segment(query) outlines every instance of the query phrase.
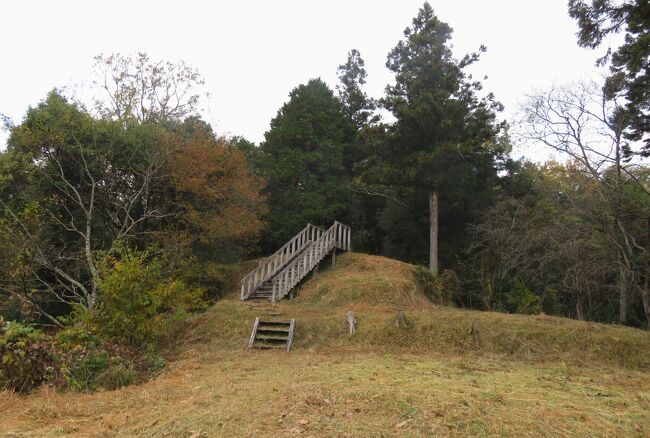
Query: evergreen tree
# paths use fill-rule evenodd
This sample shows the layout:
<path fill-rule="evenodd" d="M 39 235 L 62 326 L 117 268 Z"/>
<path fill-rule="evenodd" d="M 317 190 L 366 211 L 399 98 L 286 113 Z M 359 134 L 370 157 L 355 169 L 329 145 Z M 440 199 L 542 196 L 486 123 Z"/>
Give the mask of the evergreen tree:
<path fill-rule="evenodd" d="M 350 193 L 343 163 L 344 152 L 351 140 L 354 130 L 344 115 L 341 105 L 327 85 L 321 79 L 312 79 L 307 84 L 296 87 L 290 94 L 290 100 L 279 110 L 277 115 L 271 122 L 271 128 L 266 134 L 260 151 L 263 156 L 263 169 L 268 180 L 267 193 L 269 197 L 270 210 L 266 218 L 267 228 L 262 244 L 266 252 L 276 249 L 309 222 L 321 226 L 330 226 L 333 220 L 342 220 L 349 208 Z"/>
<path fill-rule="evenodd" d="M 378 151 L 378 155 L 365 175 L 367 181 L 398 187 L 404 201 L 415 204 L 407 207 L 411 221 L 383 219 L 383 223 L 391 225 L 386 230 L 387 242 L 404 233 L 405 227 L 423 229 L 427 222 L 430 226 L 430 241 L 429 264 L 432 271 L 437 271 L 437 246 L 438 194 L 441 208 L 440 224 L 444 237 L 446 260 L 450 263 L 461 245 L 466 225 L 471 219 L 474 211 L 488 202 L 497 179 L 497 160 L 504 151 L 498 140 L 501 125 L 496 123 L 496 113 L 502 108 L 490 94 L 482 100 L 477 95 L 482 86 L 465 73 L 463 69 L 479 59 L 479 53 L 468 55 L 459 61 L 454 59 L 450 48 L 451 28 L 436 17 L 430 5 L 426 2 L 404 33 L 404 38 L 388 55 L 387 66 L 395 75 L 395 85 L 386 87 L 386 96 L 381 103 L 395 115 L 396 122 L 389 127 L 389 138 Z M 408 257 L 415 261 L 422 261 L 424 236 L 419 232 Z M 419 256 L 414 254 L 415 248 L 419 248 Z M 427 215 L 427 198 L 429 202 L 429 215 Z"/>
<path fill-rule="evenodd" d="M 369 125 L 378 121 L 378 116 L 372 114 L 376 107 L 376 102 L 365 93 L 362 88 L 366 82 L 367 73 L 365 69 L 365 64 L 358 50 L 352 49 L 348 54 L 347 62 L 339 66 L 337 75 L 339 79 L 340 83 L 337 88 L 343 109 L 350 122 L 359 130 Z"/>
<path fill-rule="evenodd" d="M 339 84 L 337 86 L 339 101 L 348 120 L 356 130 L 353 141 L 347 147 L 344 156 L 344 165 L 351 183 L 353 194 L 348 217 L 349 223 L 355 231 L 353 235 L 353 245 L 355 249 L 366 252 L 375 253 L 380 253 L 382 249 L 382 236 L 378 221 L 380 212 L 385 206 L 385 198 L 370 196 L 366 193 L 354 189 L 359 185 L 357 180 L 367 158 L 374 153 L 374 144 L 380 141 L 386 130 L 377 124 L 381 118 L 373 112 L 377 109 L 377 102 L 366 94 L 363 88 L 366 82 L 367 73 L 365 69 L 364 62 L 358 50 L 352 49 L 348 54 L 347 61 L 338 67 Z"/>

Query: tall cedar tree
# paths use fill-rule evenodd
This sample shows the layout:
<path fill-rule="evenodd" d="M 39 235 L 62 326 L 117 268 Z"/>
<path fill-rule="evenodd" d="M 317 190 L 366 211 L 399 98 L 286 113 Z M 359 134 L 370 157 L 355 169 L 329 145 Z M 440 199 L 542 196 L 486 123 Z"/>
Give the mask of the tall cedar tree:
<path fill-rule="evenodd" d="M 376 108 L 376 102 L 363 91 L 363 86 L 366 82 L 367 73 L 365 69 L 365 63 L 358 50 L 352 49 L 348 54 L 347 62 L 339 66 L 337 74 L 340 84 L 336 87 L 339 94 L 339 99 L 342 103 L 345 114 L 358 131 L 372 123 L 376 122 L 378 118 L 372 113 Z"/>
<path fill-rule="evenodd" d="M 478 60 L 479 53 L 468 55 L 459 61 L 454 59 L 449 43 L 452 29 L 436 17 L 430 5 L 425 3 L 404 33 L 404 38 L 388 55 L 387 66 L 395 75 L 395 85 L 387 87 L 383 105 L 393 113 L 397 121 L 389 128 L 389 139 L 380 150 L 376 161 L 366 174 L 367 181 L 399 187 L 409 206 L 396 214 L 414 217 L 415 223 L 395 218 L 385 220 L 387 242 L 411 238 L 408 246 L 422 249 L 425 236 L 419 231 L 427 220 L 417 212 L 426 212 L 428 199 L 431 225 L 429 262 L 432 270 L 437 271 L 437 248 L 435 224 L 438 220 L 437 197 L 439 193 L 441 206 L 440 229 L 448 261 L 452 261 L 461 246 L 458 241 L 465 235 L 465 227 L 476 209 L 486 204 L 490 197 L 497 178 L 497 160 L 504 150 L 498 143 L 498 135 L 502 126 L 495 122 L 496 112 L 502 109 L 490 93 L 484 100 L 476 96 L 482 86 L 463 71 L 466 67 Z M 389 209 L 400 209 L 392 204 Z"/>
<path fill-rule="evenodd" d="M 300 85 L 291 92 L 289 102 L 282 106 L 277 115 L 271 122 L 271 128 L 265 135 L 265 141 L 261 146 L 261 151 L 264 156 L 264 172 L 268 179 L 267 193 L 269 197 L 270 210 L 266 218 L 267 228 L 262 244 L 264 252 L 274 250 L 309 222 L 316 225 L 327 226 L 334 220 L 341 220 L 348 210 L 350 196 L 343 161 L 344 153 L 355 131 L 344 114 L 341 105 L 327 85 L 321 79 L 312 79 L 305 85 Z"/>
<path fill-rule="evenodd" d="M 360 251 L 372 253 L 380 253 L 382 236 L 378 221 L 381 210 L 385 207 L 386 199 L 378 196 L 371 196 L 366 192 L 359 189 L 357 180 L 362 171 L 368 156 L 373 153 L 373 145 L 379 141 L 386 130 L 378 124 L 380 117 L 374 113 L 377 107 L 376 101 L 367 95 L 364 90 L 367 74 L 364 61 L 358 50 L 352 49 L 348 54 L 346 62 L 338 67 L 337 74 L 339 83 L 336 87 L 344 113 L 356 131 L 353 141 L 348 145 L 344 155 L 344 165 L 353 190 L 349 214 L 347 219 L 350 226 L 354 229 L 353 240 L 353 247 Z"/>
<path fill-rule="evenodd" d="M 592 0 L 590 4 L 582 0 L 569 0 L 569 13 L 579 24 L 578 42 L 581 47 L 596 48 L 602 44 L 604 37 L 611 33 L 617 33 L 624 29 L 625 33 L 624 43 L 611 54 L 610 75 L 606 83 L 605 90 L 612 97 L 619 94 L 624 95 L 628 102 L 625 113 L 631 128 L 627 134 L 629 139 L 643 142 L 641 155 L 650 157 L 650 7 L 649 0 L 620 1 L 604 0 Z M 610 49 L 606 56 L 598 60 L 599 65 L 609 59 Z M 628 155 L 633 152 L 628 150 Z"/>

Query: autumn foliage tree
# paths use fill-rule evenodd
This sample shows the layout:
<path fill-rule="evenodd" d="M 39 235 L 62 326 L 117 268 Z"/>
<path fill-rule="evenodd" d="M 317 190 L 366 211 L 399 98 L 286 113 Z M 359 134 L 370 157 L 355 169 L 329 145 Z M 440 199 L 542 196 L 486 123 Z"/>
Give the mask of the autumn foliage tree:
<path fill-rule="evenodd" d="M 265 182 L 249 170 L 243 152 L 232 146 L 226 138 L 216 136 L 202 125 L 198 125 L 188 133 L 166 132 L 162 134 L 160 146 L 168 151 L 165 167 L 168 207 L 173 213 L 163 233 L 168 241 L 186 246 L 205 259 L 227 259 L 240 254 L 245 247 L 254 244 L 262 228 L 261 216 L 266 210 L 265 198 L 260 194 Z"/>
<path fill-rule="evenodd" d="M 0 239 L 2 259 L 0 263 L 0 304 L 11 307 L 10 313 L 58 324 L 57 316 L 78 305 L 93 311 L 102 300 L 100 260 L 117 242 L 145 251 L 152 244 L 179 259 L 225 260 L 233 261 L 252 244 L 261 228 L 260 216 L 266 204 L 260 194 L 264 181 L 251 174 L 244 155 L 225 139 L 216 137 L 207 124 L 194 117 L 181 122 L 152 123 L 148 122 L 136 123 L 113 119 L 98 119 L 53 91 L 41 104 L 30 110 L 24 122 L 13 128 L 7 151 L 0 153 Z"/>

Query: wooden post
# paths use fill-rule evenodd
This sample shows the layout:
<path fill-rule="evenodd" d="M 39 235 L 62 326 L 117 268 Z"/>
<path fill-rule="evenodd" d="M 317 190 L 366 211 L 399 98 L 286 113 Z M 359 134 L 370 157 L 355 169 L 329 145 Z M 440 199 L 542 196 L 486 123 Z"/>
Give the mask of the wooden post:
<path fill-rule="evenodd" d="M 430 259 L 429 268 L 436 276 L 438 273 L 438 197 L 436 191 L 432 191 L 429 197 L 430 219 Z"/>
<path fill-rule="evenodd" d="M 353 311 L 348 311 L 347 314 L 347 321 L 349 328 L 349 333 L 350 335 L 354 335 L 356 331 L 356 319 L 355 319 Z"/>
<path fill-rule="evenodd" d="M 336 267 L 335 266 L 336 258 L 336 246 L 334 246 L 334 248 L 332 252 L 332 268 Z"/>
<path fill-rule="evenodd" d="M 295 319 L 291 319 L 290 322 L 289 331 L 287 341 L 286 352 L 290 352 L 292 346 L 295 328 L 296 323 Z"/>
<path fill-rule="evenodd" d="M 351 229 L 348 229 L 347 234 L 347 251 L 351 251 L 352 250 L 351 245 Z"/>
<path fill-rule="evenodd" d="M 259 324 L 259 317 L 256 317 L 253 327 L 252 331 L 247 347 L 247 351 L 250 351 L 252 348 L 255 340 L 256 334 Z"/>
<path fill-rule="evenodd" d="M 271 303 L 275 303 L 276 302 L 277 292 L 276 281 L 273 281 L 272 284 L 272 288 Z"/>

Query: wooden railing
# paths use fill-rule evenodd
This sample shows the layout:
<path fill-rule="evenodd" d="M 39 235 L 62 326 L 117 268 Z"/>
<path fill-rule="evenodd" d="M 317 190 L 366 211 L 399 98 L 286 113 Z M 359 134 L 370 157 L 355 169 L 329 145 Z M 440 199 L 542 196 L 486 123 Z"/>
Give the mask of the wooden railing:
<path fill-rule="evenodd" d="M 272 281 L 272 302 L 282 299 L 285 296 L 331 251 L 338 248 L 347 251 L 351 250 L 351 228 L 339 222 L 335 221 L 333 225 L 319 237 L 302 253 L 293 261 L 284 268 Z"/>
<path fill-rule="evenodd" d="M 258 266 L 241 280 L 241 299 L 244 300 L 249 296 L 261 285 L 267 280 L 281 270 L 294 256 L 305 248 L 309 244 L 319 239 L 323 235 L 324 230 L 309 223 L 308 225 L 271 256 L 260 262 Z"/>

